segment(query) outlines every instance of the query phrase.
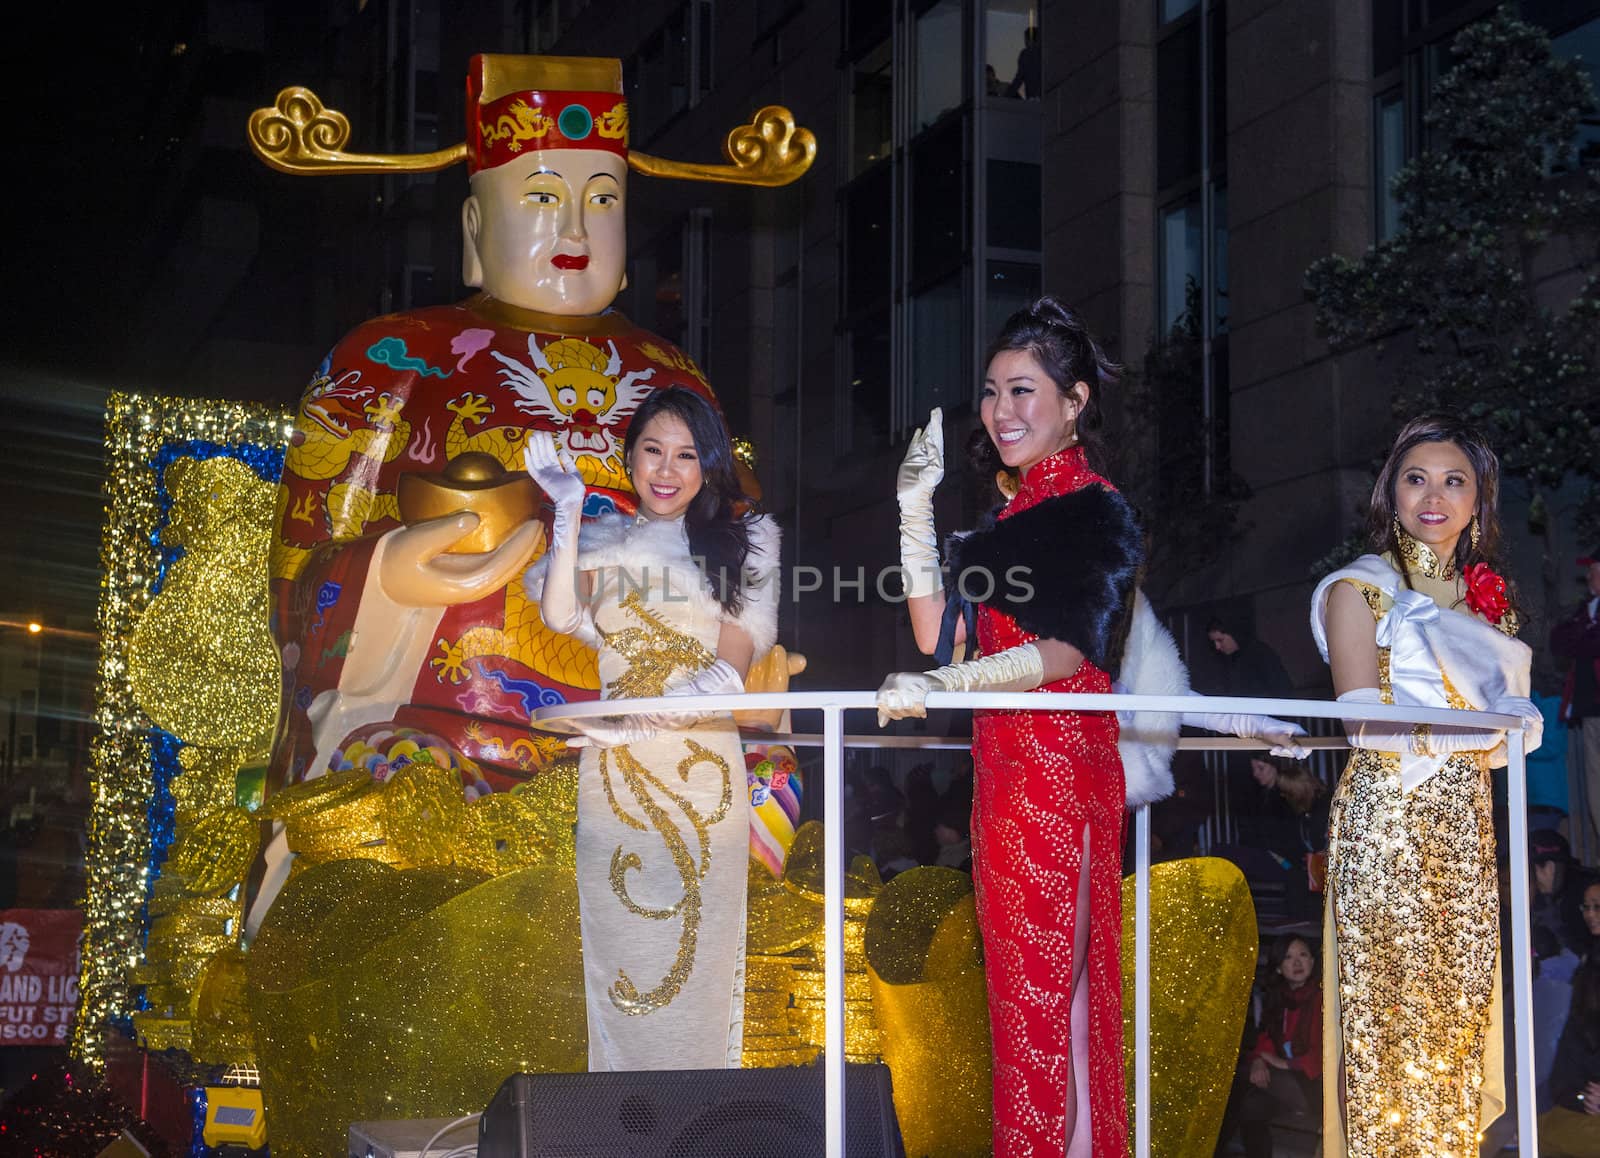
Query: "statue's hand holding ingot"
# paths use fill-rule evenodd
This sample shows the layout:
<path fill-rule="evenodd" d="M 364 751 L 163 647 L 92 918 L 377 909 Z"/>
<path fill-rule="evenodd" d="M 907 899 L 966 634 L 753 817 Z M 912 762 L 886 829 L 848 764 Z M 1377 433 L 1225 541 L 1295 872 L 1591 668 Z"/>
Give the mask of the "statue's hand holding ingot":
<path fill-rule="evenodd" d="M 544 550 L 545 527 L 536 519 L 537 491 L 525 474 L 507 472 L 492 456 L 470 453 L 453 458 L 442 475 L 403 475 L 397 493 L 404 526 L 386 536 L 379 577 L 384 593 L 398 604 L 416 607 L 441 607 L 476 601 L 504 587 Z"/>

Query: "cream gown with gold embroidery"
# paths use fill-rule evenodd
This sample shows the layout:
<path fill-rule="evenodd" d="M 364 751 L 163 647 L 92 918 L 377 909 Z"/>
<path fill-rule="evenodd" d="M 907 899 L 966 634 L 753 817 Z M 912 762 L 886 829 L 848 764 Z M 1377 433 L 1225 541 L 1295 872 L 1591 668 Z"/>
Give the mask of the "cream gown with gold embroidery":
<path fill-rule="evenodd" d="M 742 751 L 731 716 L 720 716 L 625 746 L 583 749 L 580 760 L 576 852 L 591 1071 L 738 1067 L 742 1048 L 744 926 L 749 838 L 748 799 Z M 744 616 L 730 617 L 712 600 L 689 554 L 680 522 L 604 528 L 584 537 L 602 541 L 586 550 L 581 539 L 579 567 L 595 576 L 590 609 L 598 639 L 603 699 L 661 696 L 672 679 L 691 676 L 714 662 L 722 624 L 730 619 L 749 629 L 759 653 L 770 645 L 775 607 L 758 598 L 748 598 Z M 765 518 L 758 538 L 776 565 L 776 532 Z"/>

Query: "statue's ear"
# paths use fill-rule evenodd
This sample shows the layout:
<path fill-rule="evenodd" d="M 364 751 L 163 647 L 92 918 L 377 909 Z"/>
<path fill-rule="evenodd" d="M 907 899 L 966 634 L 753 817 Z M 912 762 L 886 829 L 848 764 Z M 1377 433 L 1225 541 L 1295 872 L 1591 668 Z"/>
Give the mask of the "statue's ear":
<path fill-rule="evenodd" d="M 465 285 L 472 287 L 481 287 L 484 279 L 482 263 L 479 252 L 479 239 L 482 221 L 478 198 L 470 196 L 463 202 L 462 213 L 463 243 L 462 278 Z"/>

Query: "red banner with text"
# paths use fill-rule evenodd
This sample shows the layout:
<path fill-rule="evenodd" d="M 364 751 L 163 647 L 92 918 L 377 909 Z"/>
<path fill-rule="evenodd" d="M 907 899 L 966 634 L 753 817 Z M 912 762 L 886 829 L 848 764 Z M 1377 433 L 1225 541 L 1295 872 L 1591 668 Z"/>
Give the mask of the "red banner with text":
<path fill-rule="evenodd" d="M 0 1045 L 68 1045 L 71 1024 L 78 1002 L 78 981 L 83 915 L 78 909 L 0 909 Z"/>

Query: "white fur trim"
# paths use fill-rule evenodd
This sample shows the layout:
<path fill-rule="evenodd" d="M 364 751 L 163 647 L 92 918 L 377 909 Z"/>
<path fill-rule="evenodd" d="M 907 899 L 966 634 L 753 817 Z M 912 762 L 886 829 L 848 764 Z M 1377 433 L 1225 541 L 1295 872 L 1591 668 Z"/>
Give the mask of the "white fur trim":
<path fill-rule="evenodd" d="M 1171 767 L 1181 725 L 1178 714 L 1118 712 L 1120 731 L 1118 746 L 1123 765 L 1127 807 L 1133 808 L 1169 797 L 1175 791 Z M 1130 626 L 1122 660 L 1118 690 L 1131 694 L 1169 696 L 1188 695 L 1190 690 L 1189 676 L 1175 641 L 1156 616 L 1142 591 L 1136 591 Z"/>
<path fill-rule="evenodd" d="M 768 652 L 776 641 L 778 608 L 780 600 L 779 565 L 782 533 L 771 517 L 763 515 L 749 525 L 751 550 L 747 559 L 744 603 L 738 616 L 725 612 L 712 596 L 690 551 L 682 520 L 645 520 L 612 512 L 581 525 L 577 565 L 580 572 L 620 567 L 639 577 L 647 567 L 652 574 L 668 573 L 676 597 L 695 600 L 706 613 L 741 627 L 751 636 L 757 660 Z M 529 598 L 537 599 L 542 591 L 548 555 L 530 567 L 524 578 Z"/>

